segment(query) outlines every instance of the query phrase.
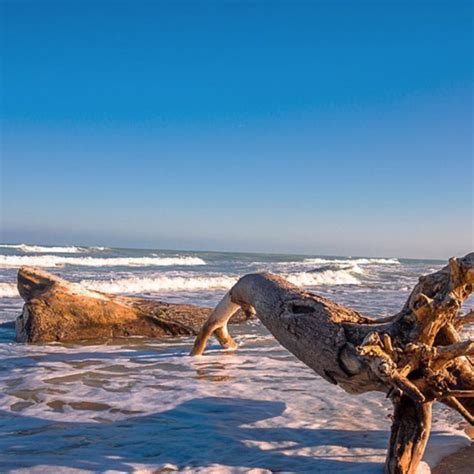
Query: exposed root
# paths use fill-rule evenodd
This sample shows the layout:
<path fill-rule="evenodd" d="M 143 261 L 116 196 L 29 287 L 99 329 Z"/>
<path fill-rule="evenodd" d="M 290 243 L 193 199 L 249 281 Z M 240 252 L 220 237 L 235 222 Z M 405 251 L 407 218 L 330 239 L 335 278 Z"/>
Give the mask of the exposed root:
<path fill-rule="evenodd" d="M 474 417 L 469 411 L 458 399 L 453 396 L 454 397 L 446 397 L 443 401 L 443 403 L 449 406 L 459 413 L 462 417 L 472 425 L 474 425 Z"/>
<path fill-rule="evenodd" d="M 474 310 L 471 309 L 470 312 L 463 316 L 459 316 L 455 318 L 454 323 L 455 328 L 459 331 L 463 329 L 465 325 L 474 324 Z"/>

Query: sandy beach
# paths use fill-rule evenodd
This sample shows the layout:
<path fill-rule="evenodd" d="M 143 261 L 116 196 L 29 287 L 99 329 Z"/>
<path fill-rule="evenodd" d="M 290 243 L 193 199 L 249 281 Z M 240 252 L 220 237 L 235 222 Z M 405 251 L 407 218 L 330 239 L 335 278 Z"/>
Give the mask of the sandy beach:
<path fill-rule="evenodd" d="M 465 434 L 471 439 L 471 444 L 449 455 L 444 457 L 436 463 L 436 464 L 431 470 L 432 474 L 472 474 L 474 466 L 474 427 L 464 424 L 463 422 Z"/>
<path fill-rule="evenodd" d="M 442 459 L 432 470 L 432 474 L 472 474 L 474 465 L 474 443 L 472 445 Z"/>

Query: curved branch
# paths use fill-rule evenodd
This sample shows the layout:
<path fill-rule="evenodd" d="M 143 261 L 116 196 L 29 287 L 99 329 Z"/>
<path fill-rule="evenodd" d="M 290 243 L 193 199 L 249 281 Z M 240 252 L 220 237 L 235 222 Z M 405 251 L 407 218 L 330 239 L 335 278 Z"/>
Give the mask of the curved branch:
<path fill-rule="evenodd" d="M 195 356 L 200 355 L 204 352 L 208 340 L 212 334 L 215 334 L 221 345 L 225 348 L 232 349 L 236 349 L 237 345 L 229 333 L 227 328 L 227 324 L 232 315 L 236 313 L 240 306 L 232 302 L 230 294 L 228 292 L 213 311 L 196 338 L 191 354 Z"/>

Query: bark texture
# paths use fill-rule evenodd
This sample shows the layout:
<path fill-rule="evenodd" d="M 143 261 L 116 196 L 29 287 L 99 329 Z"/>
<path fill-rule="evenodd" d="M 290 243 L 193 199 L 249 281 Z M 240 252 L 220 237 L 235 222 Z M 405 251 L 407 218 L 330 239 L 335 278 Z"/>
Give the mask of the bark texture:
<path fill-rule="evenodd" d="M 166 303 L 154 300 L 117 296 L 88 290 L 77 284 L 71 283 L 45 271 L 31 267 L 22 267 L 18 274 L 18 290 L 25 302 L 22 314 L 16 319 L 16 334 L 18 342 L 28 342 L 32 343 L 62 341 L 96 340 L 134 336 L 159 337 L 168 336 L 195 335 L 201 326 L 211 313 L 211 309 L 190 305 Z M 234 319 L 235 323 L 244 321 L 247 317 L 243 312 L 239 312 Z"/>
<path fill-rule="evenodd" d="M 422 457 L 431 428 L 431 404 L 437 400 L 456 410 L 472 424 L 474 420 L 474 370 L 470 356 L 474 355 L 474 341 L 461 341 L 460 332 L 465 325 L 472 323 L 473 317 L 471 313 L 463 317 L 459 314 L 462 303 L 473 292 L 474 276 L 474 252 L 462 258 L 452 258 L 447 266 L 437 272 L 421 277 L 400 312 L 388 318 L 372 319 L 346 307 L 296 287 L 280 277 L 267 273 L 247 275 L 241 278 L 218 305 L 200 331 L 192 351 L 193 355 L 203 354 L 210 335 L 214 334 L 226 349 L 236 349 L 237 345 L 228 332 L 227 325 L 229 318 L 241 308 L 247 311 L 255 311 L 257 316 L 282 345 L 327 381 L 338 385 L 349 393 L 380 391 L 391 397 L 395 408 L 391 437 L 385 468 L 387 473 L 408 474 L 414 473 Z"/>

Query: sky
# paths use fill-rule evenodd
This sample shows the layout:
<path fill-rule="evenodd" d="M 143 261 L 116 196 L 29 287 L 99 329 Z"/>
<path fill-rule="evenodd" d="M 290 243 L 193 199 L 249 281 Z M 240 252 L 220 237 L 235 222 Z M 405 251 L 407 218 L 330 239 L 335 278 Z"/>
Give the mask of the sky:
<path fill-rule="evenodd" d="M 1 0 L 1 172 L 0 238 L 2 242 L 123 246 L 129 247 L 439 258 L 464 254 L 474 248 L 473 197 L 473 9 L 471 1 L 178 1 L 43 1 Z"/>

